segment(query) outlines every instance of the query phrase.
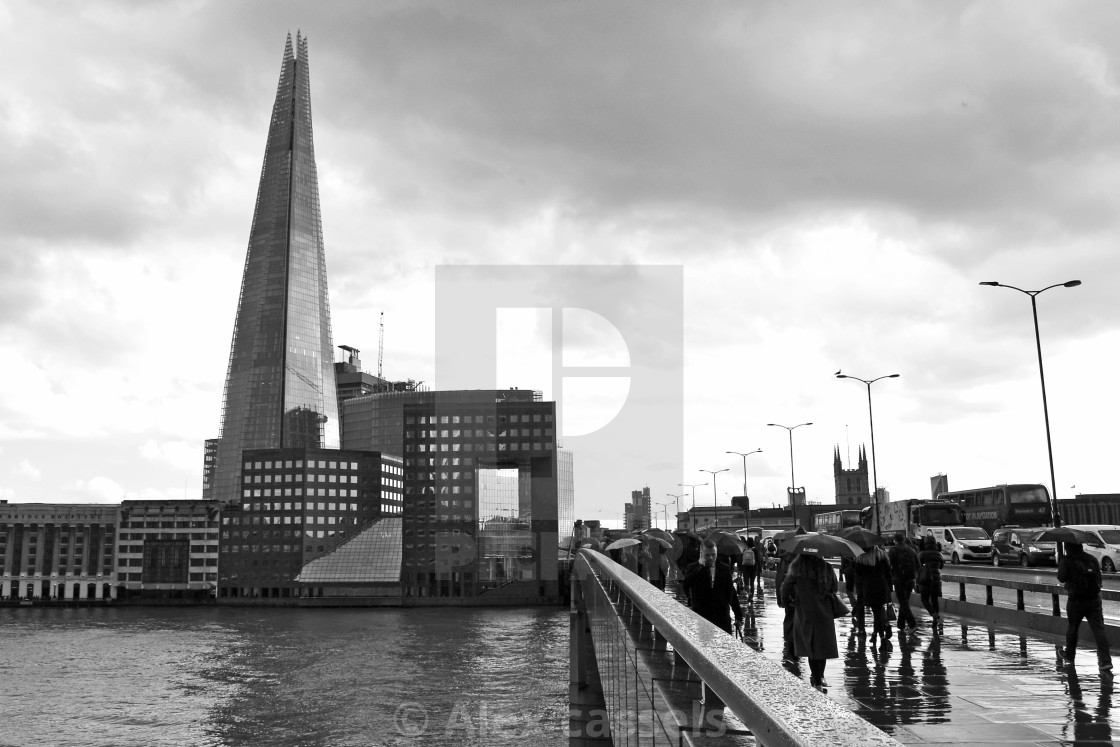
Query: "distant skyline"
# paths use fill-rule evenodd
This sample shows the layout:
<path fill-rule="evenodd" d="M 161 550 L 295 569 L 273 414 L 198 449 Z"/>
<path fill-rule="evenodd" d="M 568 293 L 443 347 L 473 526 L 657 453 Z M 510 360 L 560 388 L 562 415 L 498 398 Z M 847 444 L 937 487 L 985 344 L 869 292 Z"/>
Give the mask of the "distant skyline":
<path fill-rule="evenodd" d="M 1032 290 L 1076 278 L 1083 286 L 1049 290 L 1037 299 L 1059 496 L 1120 491 L 1111 467 L 1120 397 L 1112 381 L 1119 355 L 1120 195 L 1120 7 L 1102 2 L 953 2 L 881 7 L 846 2 L 777 4 L 333 3 L 260 2 L 171 4 L 11 2 L 0 6 L 5 84 L 0 100 L 3 247 L 0 251 L 0 499 L 81 503 L 200 496 L 203 440 L 217 436 L 233 321 L 284 37 L 299 30 L 309 37 L 316 148 L 334 343 L 360 348 L 365 368 L 376 373 L 379 313 L 385 312 L 384 375 L 434 384 L 434 268 L 452 264 L 681 265 L 684 272 L 684 456 L 679 479 L 653 481 L 657 465 L 591 472 L 575 451 L 577 517 L 620 521 L 631 491 L 649 485 L 654 506 L 717 470 L 720 505 L 743 489 L 741 452 L 764 450 L 746 459 L 753 506 L 783 505 L 790 471 L 788 435 L 766 423 L 814 423 L 793 433 L 796 477 L 811 501 L 833 501 L 832 458 L 870 445 L 865 386 L 833 375 L 902 375 L 873 385 L 878 482 L 896 498 L 927 497 L 930 475 L 947 473 L 950 489 L 1050 480 L 1029 299 L 1010 290 L 978 286 L 991 279 Z M 496 385 L 551 390 L 528 365 Z M 711 505 L 711 485 L 696 489 L 697 504 Z"/>

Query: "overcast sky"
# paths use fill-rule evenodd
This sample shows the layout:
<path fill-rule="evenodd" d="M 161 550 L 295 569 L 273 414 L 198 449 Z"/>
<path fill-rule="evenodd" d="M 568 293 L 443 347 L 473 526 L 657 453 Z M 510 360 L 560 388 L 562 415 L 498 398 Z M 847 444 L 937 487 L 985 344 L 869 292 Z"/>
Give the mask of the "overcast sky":
<path fill-rule="evenodd" d="M 726 450 L 749 451 L 747 486 L 756 506 L 782 503 L 791 472 L 788 433 L 765 423 L 815 423 L 794 432 L 796 479 L 814 501 L 833 502 L 832 456 L 870 444 L 866 388 L 832 377 L 836 370 L 865 378 L 900 373 L 873 387 L 878 480 L 895 498 L 928 497 L 930 476 L 946 472 L 951 488 L 1050 480 L 1030 300 L 1014 291 L 977 285 L 990 279 L 1032 290 L 1077 278 L 1084 286 L 1050 290 L 1037 298 L 1059 494 L 1120 492 L 1116 474 L 1120 324 L 1116 299 L 1120 270 L 1120 5 L 1105 2 L 753 3 L 421 2 L 7 2 L 1 5 L 0 168 L 0 499 L 47 502 L 200 497 L 203 439 L 216 436 L 243 261 L 286 33 L 308 35 L 316 150 L 335 342 L 361 348 L 366 369 L 376 369 L 379 312 L 385 312 L 384 374 L 434 383 L 435 268 L 456 264 L 681 265 L 684 277 L 684 454 L 679 476 L 632 463 L 605 470 L 579 469 L 595 460 L 576 450 L 577 516 L 617 520 L 631 489 L 649 485 L 656 501 L 718 468 L 720 502 L 742 491 L 742 460 Z M 551 392 L 548 380 L 497 382 Z M 711 486 L 697 489 L 697 502 L 711 502 Z"/>

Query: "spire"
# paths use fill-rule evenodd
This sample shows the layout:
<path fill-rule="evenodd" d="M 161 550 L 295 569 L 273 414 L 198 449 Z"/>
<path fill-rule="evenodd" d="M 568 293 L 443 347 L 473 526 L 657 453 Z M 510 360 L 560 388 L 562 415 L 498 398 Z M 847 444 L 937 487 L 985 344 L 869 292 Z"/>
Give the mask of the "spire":
<path fill-rule="evenodd" d="M 242 450 L 256 448 L 339 448 L 338 415 L 325 260 L 314 149 L 306 39 L 297 31 L 294 53 L 289 31 L 268 134 L 247 252 L 227 374 L 213 497 L 235 503 L 242 497 L 239 482 Z"/>

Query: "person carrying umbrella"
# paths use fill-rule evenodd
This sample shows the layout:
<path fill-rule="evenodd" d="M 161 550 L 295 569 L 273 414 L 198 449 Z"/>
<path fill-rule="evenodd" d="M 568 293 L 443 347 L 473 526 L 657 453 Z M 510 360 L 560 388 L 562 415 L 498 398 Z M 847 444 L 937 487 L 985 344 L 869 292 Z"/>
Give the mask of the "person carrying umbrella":
<path fill-rule="evenodd" d="M 733 582 L 731 568 L 726 564 L 717 562 L 718 548 L 713 540 L 705 540 L 700 549 L 700 562 L 692 565 L 686 570 L 682 585 L 689 601 L 690 608 L 702 617 L 729 633 L 733 632 L 730 612 L 734 612 L 736 634 L 741 628 L 743 613 Z"/>
<path fill-rule="evenodd" d="M 1072 665 L 1076 654 L 1080 625 L 1083 619 L 1087 621 L 1096 643 L 1098 664 L 1101 675 L 1112 677 L 1112 663 L 1108 639 L 1104 627 L 1102 603 L 1100 593 L 1102 586 L 1101 570 L 1096 558 L 1085 552 L 1081 541 L 1064 540 L 1065 552 L 1058 565 L 1057 578 L 1067 589 L 1066 615 L 1067 619 L 1066 645 L 1061 656 Z M 1062 531 L 1051 530 L 1043 535 Z"/>
<path fill-rule="evenodd" d="M 782 599 L 787 600 L 793 611 L 792 653 L 797 657 L 805 656 L 808 660 L 810 671 L 810 684 L 821 689 L 827 688 L 828 684 L 823 677 L 827 659 L 838 658 L 838 649 L 834 624 L 833 599 L 837 590 L 836 576 L 832 568 L 820 555 L 806 552 L 797 553 L 798 548 L 796 544 L 790 551 L 796 553 L 780 586 Z M 818 549 L 818 553 L 828 553 L 829 549 Z"/>

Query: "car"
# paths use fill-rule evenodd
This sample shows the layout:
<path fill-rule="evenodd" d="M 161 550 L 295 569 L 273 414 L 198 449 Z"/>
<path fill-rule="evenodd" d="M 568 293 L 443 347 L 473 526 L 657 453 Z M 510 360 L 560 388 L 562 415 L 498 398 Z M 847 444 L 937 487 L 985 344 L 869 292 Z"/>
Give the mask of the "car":
<path fill-rule="evenodd" d="M 1071 529 L 1080 530 L 1094 536 L 1095 541 L 1084 543 L 1084 550 L 1097 559 L 1103 573 L 1116 573 L 1120 565 L 1120 525 L 1064 525 Z"/>
<path fill-rule="evenodd" d="M 1033 567 L 1037 565 L 1056 565 L 1056 547 L 1055 542 L 1038 542 L 1037 538 L 1046 528 L 1001 527 L 992 534 L 992 548 L 991 561 L 994 566 L 1007 565 L 1020 565 L 1024 567 Z"/>
<path fill-rule="evenodd" d="M 979 527 L 963 526 L 938 527 L 932 532 L 944 558 L 953 564 L 959 564 L 963 562 L 980 562 L 987 563 L 991 562 L 992 542 L 985 530 Z"/>

